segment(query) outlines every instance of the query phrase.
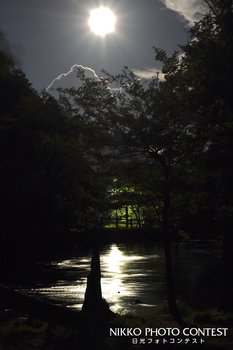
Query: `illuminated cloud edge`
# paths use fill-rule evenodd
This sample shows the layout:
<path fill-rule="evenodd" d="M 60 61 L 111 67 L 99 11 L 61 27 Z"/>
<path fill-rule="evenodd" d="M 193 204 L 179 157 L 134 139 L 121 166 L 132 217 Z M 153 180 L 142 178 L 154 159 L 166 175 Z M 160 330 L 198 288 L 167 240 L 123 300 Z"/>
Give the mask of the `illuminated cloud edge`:
<path fill-rule="evenodd" d="M 164 75 L 159 69 L 153 68 L 147 68 L 145 69 L 133 69 L 134 74 L 140 78 L 145 79 L 152 79 L 153 77 L 157 77 L 158 74 L 159 81 L 160 80 L 164 80 Z"/>
<path fill-rule="evenodd" d="M 195 21 L 198 21 L 202 16 L 205 11 L 206 6 L 203 0 L 178 0 L 180 1 L 174 0 L 160 0 L 167 8 L 174 11 L 178 13 L 191 25 L 193 25 Z"/>
<path fill-rule="evenodd" d="M 74 73 L 76 70 L 80 69 L 84 70 L 87 75 L 91 75 L 94 78 L 99 80 L 99 78 L 95 71 L 95 70 L 91 69 L 93 68 L 87 67 L 79 64 L 75 64 L 66 72 L 61 74 L 51 81 L 51 83 L 47 86 L 46 91 L 52 90 L 57 82 L 63 79 L 63 78 L 67 78 L 70 74 Z"/>

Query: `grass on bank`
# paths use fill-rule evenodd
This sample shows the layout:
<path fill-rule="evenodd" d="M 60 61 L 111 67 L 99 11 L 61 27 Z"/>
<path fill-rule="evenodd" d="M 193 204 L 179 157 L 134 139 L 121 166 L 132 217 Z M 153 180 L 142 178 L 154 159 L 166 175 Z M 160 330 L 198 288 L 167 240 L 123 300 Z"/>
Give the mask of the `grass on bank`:
<path fill-rule="evenodd" d="M 0 311 L 0 350 L 92 350 L 116 350 L 161 349 L 165 350 L 170 349 L 199 349 L 199 345 L 191 346 L 187 345 L 181 346 L 156 345 L 152 346 L 146 345 L 132 345 L 132 340 L 128 337 L 109 337 L 109 328 L 121 327 L 138 328 L 143 329 L 147 327 L 152 328 L 160 328 L 179 327 L 176 322 L 163 305 L 157 312 L 139 317 L 134 315 L 117 315 L 116 319 L 107 325 L 103 326 L 92 320 L 85 329 L 65 327 L 54 323 L 49 323 L 45 321 L 32 318 L 28 315 L 17 314 L 11 311 Z M 228 327 L 229 331 L 227 337 L 214 337 L 206 339 L 205 344 L 201 345 L 202 350 L 233 350 L 233 314 L 224 314 L 216 309 L 199 312 L 191 309 L 184 305 L 180 305 L 182 316 L 188 327 Z"/>

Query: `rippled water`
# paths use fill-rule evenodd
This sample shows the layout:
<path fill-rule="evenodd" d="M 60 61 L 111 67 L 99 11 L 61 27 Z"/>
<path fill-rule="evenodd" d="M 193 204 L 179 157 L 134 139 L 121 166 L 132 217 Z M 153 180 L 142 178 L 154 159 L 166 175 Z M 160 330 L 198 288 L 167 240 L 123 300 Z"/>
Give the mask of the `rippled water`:
<path fill-rule="evenodd" d="M 101 249 L 101 276 L 102 294 L 109 304 L 112 311 L 123 313 L 132 313 L 139 314 L 153 311 L 166 300 L 165 267 L 163 251 L 160 247 L 154 245 L 148 246 L 141 246 L 121 244 L 111 244 Z M 58 304 L 80 310 L 83 302 L 86 285 L 87 276 L 90 270 L 91 255 L 90 251 L 82 252 L 81 247 L 77 247 L 71 258 L 54 260 L 43 267 L 50 272 L 44 280 L 36 281 L 30 286 L 21 286 L 20 289 L 27 293 L 37 294 Z M 196 301 L 195 296 L 202 298 L 206 296 L 208 301 L 210 291 L 218 285 L 218 276 L 219 262 L 213 252 L 205 247 L 196 244 L 191 246 L 187 245 L 180 246 L 175 249 L 175 256 L 177 288 L 180 293 L 191 302 Z M 207 283 L 202 283 L 203 277 Z M 209 276 L 207 281 L 205 276 Z"/>
<path fill-rule="evenodd" d="M 164 276 L 164 262 L 162 250 L 158 247 L 146 247 L 128 246 L 124 244 L 113 244 L 103 248 L 100 252 L 101 256 L 101 276 L 102 294 L 109 304 L 112 311 L 117 312 L 126 313 L 131 312 L 139 314 L 147 309 L 156 309 L 164 298 L 165 287 Z M 21 286 L 21 290 L 27 293 L 33 294 L 37 294 L 58 304 L 74 308 L 80 310 L 83 302 L 86 286 L 87 276 L 90 270 L 91 252 L 87 252 L 85 256 L 74 256 L 68 259 L 52 261 L 47 267 L 51 272 L 55 272 L 56 279 L 51 281 L 36 281 L 30 288 Z M 80 255 L 79 248 L 76 253 Z"/>

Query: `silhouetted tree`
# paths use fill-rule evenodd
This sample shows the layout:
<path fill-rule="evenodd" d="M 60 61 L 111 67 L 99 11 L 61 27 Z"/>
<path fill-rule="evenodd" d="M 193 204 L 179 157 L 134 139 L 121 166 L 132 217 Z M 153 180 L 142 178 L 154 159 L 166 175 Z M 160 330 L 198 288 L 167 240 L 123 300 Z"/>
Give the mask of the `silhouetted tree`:
<path fill-rule="evenodd" d="M 95 211 L 104 195 L 105 191 L 101 181 L 86 154 L 86 150 L 81 138 L 81 125 L 74 119 L 69 118 L 58 104 L 56 100 L 44 92 L 40 95 L 33 89 L 23 73 L 16 65 L 13 58 L 6 49 L 7 45 L 1 45 L 0 56 L 0 96 L 1 100 L 0 113 L 0 184 L 1 226 L 1 252 L 6 264 L 16 260 L 26 260 L 36 252 L 42 252 L 53 245 L 56 240 L 63 234 L 77 224 L 79 217 L 85 216 L 88 211 Z"/>
<path fill-rule="evenodd" d="M 206 221 L 203 215 L 199 219 L 207 222 L 206 226 L 223 235 L 223 252 L 225 283 L 225 295 L 224 300 L 225 308 L 232 308 L 232 303 L 233 281 L 231 277 L 233 265 L 232 250 L 233 244 L 231 230 L 232 226 L 233 210 L 232 193 L 233 195 L 232 176 L 233 163 L 232 150 L 233 131 L 232 127 L 233 109 L 233 83 L 231 78 L 232 74 L 233 44 L 233 14 L 232 1 L 226 0 L 222 1 L 212 0 L 204 2 L 209 6 L 206 14 L 191 30 L 191 39 L 187 46 L 182 47 L 184 53 L 181 65 L 184 80 L 188 91 L 183 95 L 187 102 L 187 110 L 199 148 L 198 157 L 195 157 L 197 168 L 202 175 L 202 183 L 201 190 L 204 194 L 204 203 L 207 210 L 201 211 L 209 217 Z M 199 201 L 199 207 L 203 206 Z"/>
<path fill-rule="evenodd" d="M 189 121 L 185 119 L 181 101 L 174 91 L 175 85 L 173 81 L 171 69 L 167 74 L 167 82 L 159 82 L 157 77 L 144 84 L 131 71 L 126 68 L 123 73 L 115 77 L 109 75 L 108 80 L 117 85 L 117 89 L 111 89 L 105 82 L 87 79 L 82 75 L 83 85 L 76 90 L 66 90 L 62 92 L 65 93 L 76 118 L 82 118 L 87 123 L 101 130 L 105 138 L 100 141 L 103 146 L 98 148 L 103 154 L 106 147 L 105 158 L 112 161 L 117 160 L 119 165 L 122 160 L 121 170 L 125 165 L 134 164 L 138 177 L 133 179 L 138 186 L 143 175 L 147 174 L 145 181 L 150 188 L 151 194 L 155 191 L 159 193 L 159 200 L 161 207 L 162 226 L 167 267 L 168 297 L 170 311 L 179 317 L 174 294 L 173 276 L 172 272 L 171 251 L 172 234 L 170 218 L 171 204 L 171 197 L 174 186 L 174 180 L 177 170 L 189 151 L 188 147 L 191 143 L 192 135 L 189 131 Z M 170 61 L 175 66 L 179 60 L 175 54 Z M 153 168 L 153 179 L 149 172 Z"/>

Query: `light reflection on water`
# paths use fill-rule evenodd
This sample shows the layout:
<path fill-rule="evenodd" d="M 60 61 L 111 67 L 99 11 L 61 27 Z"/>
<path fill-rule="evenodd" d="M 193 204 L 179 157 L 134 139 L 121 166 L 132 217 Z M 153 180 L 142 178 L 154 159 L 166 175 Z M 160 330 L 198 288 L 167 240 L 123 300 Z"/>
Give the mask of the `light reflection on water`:
<path fill-rule="evenodd" d="M 103 295 L 109 303 L 112 310 L 116 312 L 130 312 L 135 311 L 150 305 L 152 307 L 149 303 L 149 297 L 151 285 L 147 281 L 149 276 L 153 274 L 156 267 L 156 262 L 159 258 L 159 254 L 149 255 L 144 255 L 126 254 L 118 245 L 112 245 L 106 255 L 103 255 L 101 259 L 102 277 L 102 289 Z M 156 293 L 156 284 L 154 280 L 152 288 L 155 295 Z M 148 269 L 148 263 L 149 263 L 154 265 L 154 269 Z M 138 304 L 134 303 L 137 300 L 141 302 Z M 153 299 L 154 303 L 157 300 Z"/>
<path fill-rule="evenodd" d="M 166 300 L 165 273 L 165 264 L 163 250 L 154 244 L 142 246 L 125 244 L 113 244 L 101 248 L 102 293 L 113 312 L 140 314 L 153 311 Z M 197 241 L 175 244 L 173 254 L 175 266 L 175 276 L 177 292 L 186 301 L 195 307 L 202 308 L 212 307 L 219 298 L 221 290 L 221 264 L 214 248 L 209 244 Z M 90 270 L 91 252 L 79 247 L 74 248 L 73 258 L 55 260 L 44 266 L 43 280 L 35 281 L 30 285 L 17 287 L 23 292 L 37 294 L 55 303 L 80 310 L 83 303 L 87 277 Z"/>
<path fill-rule="evenodd" d="M 159 248 L 155 247 L 151 248 L 148 254 L 148 246 L 145 253 L 144 248 L 137 249 L 119 244 L 113 244 L 101 250 L 101 281 L 103 298 L 108 302 L 112 311 L 117 312 L 126 313 L 130 312 L 139 314 L 149 308 L 154 310 L 164 297 L 165 283 L 164 285 L 163 257 Z M 61 278 L 49 283 L 37 282 L 35 286 L 24 291 L 41 295 L 53 301 L 53 302 L 77 309 L 81 309 L 85 293 L 87 276 L 90 270 L 91 254 L 86 256 L 78 257 L 57 261 L 53 261 L 51 265 Z"/>

